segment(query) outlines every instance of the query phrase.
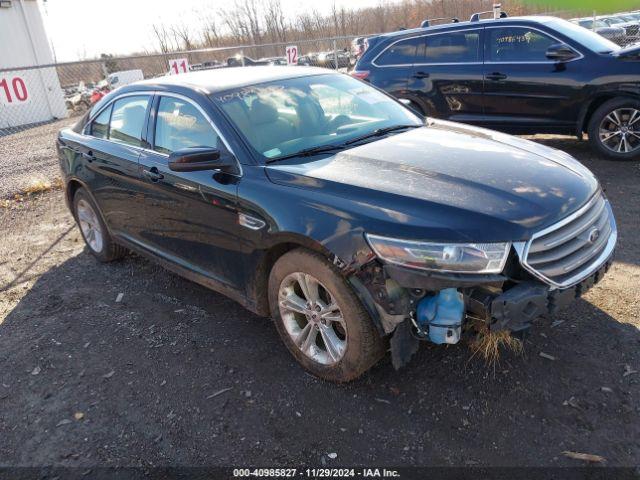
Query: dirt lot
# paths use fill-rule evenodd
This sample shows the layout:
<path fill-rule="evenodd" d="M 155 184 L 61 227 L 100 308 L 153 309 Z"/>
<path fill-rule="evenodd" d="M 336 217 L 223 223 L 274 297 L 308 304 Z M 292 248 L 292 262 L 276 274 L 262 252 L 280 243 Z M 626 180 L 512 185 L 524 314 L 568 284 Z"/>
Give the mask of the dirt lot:
<path fill-rule="evenodd" d="M 270 320 L 253 316 L 234 302 L 171 274 L 135 255 L 113 264 L 99 265 L 84 249 L 79 233 L 63 204 L 62 192 L 51 192 L 0 208 L 0 458 L 1 465 L 129 466 L 196 465 L 408 465 L 572 466 L 581 464 L 561 454 L 567 450 L 604 456 L 608 466 L 640 464 L 640 344 L 640 235 L 640 168 L 638 163 L 614 163 L 594 158 L 587 146 L 570 139 L 546 138 L 540 140 L 572 153 L 597 173 L 614 205 L 620 231 L 618 258 L 607 278 L 568 310 L 553 319 L 541 319 L 527 341 L 525 357 L 505 356 L 494 372 L 462 345 L 446 348 L 424 346 L 409 367 L 396 373 L 387 358 L 360 380 L 345 386 L 330 385 L 305 374 L 284 349 Z M 48 151 L 37 159 L 47 165 L 56 163 Z M 12 138 L 1 138 L 0 152 L 5 152 Z M 20 134 L 28 142 L 34 131 Z"/>

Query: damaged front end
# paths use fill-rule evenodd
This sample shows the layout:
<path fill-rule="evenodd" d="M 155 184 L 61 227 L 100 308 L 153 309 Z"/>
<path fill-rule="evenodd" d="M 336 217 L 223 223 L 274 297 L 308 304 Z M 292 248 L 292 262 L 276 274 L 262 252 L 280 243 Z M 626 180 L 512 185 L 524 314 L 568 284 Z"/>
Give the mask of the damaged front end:
<path fill-rule="evenodd" d="M 381 334 L 390 337 L 393 366 L 399 368 L 406 364 L 417 350 L 421 340 L 437 344 L 457 344 L 462 338 L 474 336 L 479 332 L 521 332 L 529 328 L 533 320 L 543 315 L 552 315 L 579 297 L 602 278 L 611 265 L 617 234 L 615 223 L 609 205 L 602 196 L 575 214 L 532 237 L 529 241 L 510 244 L 447 244 L 424 243 L 367 236 L 373 254 L 371 260 L 351 275 L 350 281 L 375 319 Z"/>
<path fill-rule="evenodd" d="M 463 278 L 454 275 L 447 277 L 426 272 L 410 271 L 397 266 L 383 265 L 376 260 L 362 269 L 350 279 L 356 290 L 366 289 L 375 312 L 375 316 L 380 333 L 389 337 L 394 368 L 405 366 L 418 349 L 420 340 L 436 344 L 455 344 L 465 337 L 470 338 L 482 331 L 519 333 L 527 330 L 536 318 L 557 313 L 602 279 L 612 262 L 610 256 L 602 266 L 578 284 L 565 289 L 557 289 L 531 278 L 527 278 L 522 271 L 509 275 L 488 275 L 483 277 Z"/>

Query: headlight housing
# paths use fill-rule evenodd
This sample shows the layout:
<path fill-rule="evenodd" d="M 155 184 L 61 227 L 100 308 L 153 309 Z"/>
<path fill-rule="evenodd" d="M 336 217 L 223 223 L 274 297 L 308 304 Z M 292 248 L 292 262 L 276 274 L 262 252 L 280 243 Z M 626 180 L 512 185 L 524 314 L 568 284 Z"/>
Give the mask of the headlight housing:
<path fill-rule="evenodd" d="M 379 258 L 386 262 L 408 267 L 432 271 L 460 273 L 491 274 L 501 273 L 508 257 L 510 246 L 510 242 L 490 243 L 441 243 L 404 240 L 365 234 L 367 240 L 373 250 Z"/>

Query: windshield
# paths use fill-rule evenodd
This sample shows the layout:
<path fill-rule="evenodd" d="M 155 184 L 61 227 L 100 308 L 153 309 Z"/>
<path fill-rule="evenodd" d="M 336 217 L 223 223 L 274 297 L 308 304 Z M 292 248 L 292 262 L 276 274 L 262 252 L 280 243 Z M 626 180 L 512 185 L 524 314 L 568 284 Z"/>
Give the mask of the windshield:
<path fill-rule="evenodd" d="M 424 123 L 422 119 L 400 104 L 367 84 L 344 74 L 329 74 L 300 77 L 245 87 L 215 95 L 215 99 L 256 152 L 262 156 L 264 161 L 273 161 L 305 150 L 343 144 L 388 128 L 403 126 L 418 126 Z"/>
<path fill-rule="evenodd" d="M 620 24 L 625 23 L 622 19 L 613 17 L 611 17 L 604 20 L 610 25 L 615 24 Z"/>
<path fill-rule="evenodd" d="M 597 53 L 608 53 L 619 50 L 620 46 L 592 31 L 570 22 L 559 19 L 553 19 L 547 24 L 560 33 L 570 38 L 579 44 L 584 46 L 590 50 Z"/>

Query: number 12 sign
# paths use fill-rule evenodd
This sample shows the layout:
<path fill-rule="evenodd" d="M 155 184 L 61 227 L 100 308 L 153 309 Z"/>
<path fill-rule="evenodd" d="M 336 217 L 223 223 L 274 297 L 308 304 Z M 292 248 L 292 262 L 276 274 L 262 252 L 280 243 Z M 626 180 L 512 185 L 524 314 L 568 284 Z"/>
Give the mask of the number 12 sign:
<path fill-rule="evenodd" d="M 175 75 L 183 73 L 189 73 L 189 63 L 187 58 L 180 58 L 178 59 L 174 59 L 169 61 L 169 68 L 170 66 L 169 72 L 171 75 Z"/>
<path fill-rule="evenodd" d="M 299 47 L 291 45 L 293 46 L 287 46 L 286 48 L 286 52 L 287 64 L 290 65 L 297 65 L 298 63 L 298 48 Z"/>

